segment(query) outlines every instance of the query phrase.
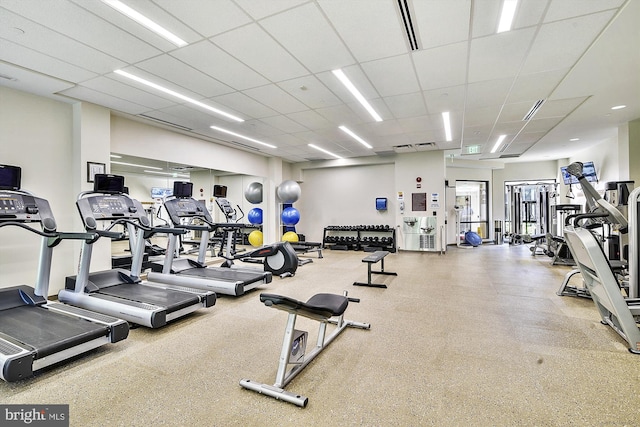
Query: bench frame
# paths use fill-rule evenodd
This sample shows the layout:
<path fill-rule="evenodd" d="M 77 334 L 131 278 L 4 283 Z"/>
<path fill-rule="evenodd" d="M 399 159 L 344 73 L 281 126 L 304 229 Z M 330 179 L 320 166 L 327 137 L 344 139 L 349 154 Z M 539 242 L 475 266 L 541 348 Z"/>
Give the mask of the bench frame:
<path fill-rule="evenodd" d="M 376 251 L 362 259 L 362 262 L 367 263 L 368 267 L 368 279 L 367 283 L 354 281 L 353 286 L 364 286 L 382 288 L 387 288 L 387 284 L 380 284 L 372 282 L 372 274 L 387 275 L 397 276 L 397 272 L 389 272 L 384 270 L 384 258 L 391 252 L 387 251 Z M 380 262 L 380 270 L 376 271 L 372 270 L 372 265 L 379 262 Z"/>
<path fill-rule="evenodd" d="M 309 399 L 302 395 L 284 390 L 287 385 L 347 327 L 353 327 L 363 329 L 370 329 L 370 324 L 352 321 L 344 319 L 344 313 L 333 317 L 326 317 L 316 312 L 306 312 L 302 309 L 281 307 L 273 305 L 273 307 L 289 312 L 279 361 L 275 384 L 271 385 L 260 383 L 247 379 L 242 379 L 239 384 L 244 388 L 305 408 Z M 309 353 L 305 354 L 302 361 L 296 364 L 287 372 L 287 368 L 290 364 L 289 360 L 294 347 L 295 324 L 298 314 L 320 322 L 316 345 Z M 326 336 L 328 322 L 337 325 L 330 335 Z M 360 302 L 356 299 L 348 298 L 351 302 Z M 347 292 L 345 291 L 343 296 L 347 299 Z"/>

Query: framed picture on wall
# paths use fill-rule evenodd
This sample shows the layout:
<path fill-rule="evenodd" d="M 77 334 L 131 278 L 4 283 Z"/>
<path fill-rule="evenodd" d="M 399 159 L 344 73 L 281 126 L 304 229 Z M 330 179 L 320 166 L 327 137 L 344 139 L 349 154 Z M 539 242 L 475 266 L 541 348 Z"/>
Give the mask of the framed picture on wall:
<path fill-rule="evenodd" d="M 96 174 L 104 174 L 106 170 L 106 165 L 103 163 L 87 162 L 87 182 L 92 183 L 94 182 L 94 178 Z"/>

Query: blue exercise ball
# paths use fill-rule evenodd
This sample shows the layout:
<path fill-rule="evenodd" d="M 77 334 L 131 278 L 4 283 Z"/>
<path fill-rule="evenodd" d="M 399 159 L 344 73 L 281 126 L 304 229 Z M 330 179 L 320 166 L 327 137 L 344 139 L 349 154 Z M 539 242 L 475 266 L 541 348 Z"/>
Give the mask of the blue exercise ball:
<path fill-rule="evenodd" d="M 248 212 L 247 217 L 249 223 L 256 225 L 262 224 L 263 220 L 263 212 L 261 208 L 253 208 Z"/>
<path fill-rule="evenodd" d="M 300 214 L 298 210 L 292 207 L 288 207 L 283 210 L 283 211 L 281 215 L 282 223 L 289 226 L 295 225 L 299 222 L 300 218 Z"/>
<path fill-rule="evenodd" d="M 289 204 L 296 202 L 299 198 L 301 194 L 301 189 L 298 183 L 294 181 L 290 180 L 283 181 L 277 188 L 276 192 L 278 199 L 284 203 Z"/>
<path fill-rule="evenodd" d="M 244 194 L 245 197 L 248 202 L 254 204 L 258 204 L 262 203 L 263 199 L 263 185 L 258 182 L 252 182 L 246 187 Z"/>

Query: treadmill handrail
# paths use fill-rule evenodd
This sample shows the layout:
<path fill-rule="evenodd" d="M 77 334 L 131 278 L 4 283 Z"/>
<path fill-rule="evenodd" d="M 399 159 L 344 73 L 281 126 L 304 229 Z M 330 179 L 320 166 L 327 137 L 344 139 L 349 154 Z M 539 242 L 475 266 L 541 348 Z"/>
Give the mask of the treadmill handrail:
<path fill-rule="evenodd" d="M 60 232 L 56 231 L 52 232 L 46 232 L 31 227 L 23 223 L 11 221 L 9 222 L 0 222 L 0 227 L 11 226 L 16 226 L 32 232 L 46 238 L 50 239 L 48 246 L 52 247 L 57 245 L 62 240 L 84 240 L 90 243 L 97 241 L 101 236 L 117 237 L 122 235 L 122 233 L 107 232 L 103 230 L 97 230 L 94 232 Z"/>

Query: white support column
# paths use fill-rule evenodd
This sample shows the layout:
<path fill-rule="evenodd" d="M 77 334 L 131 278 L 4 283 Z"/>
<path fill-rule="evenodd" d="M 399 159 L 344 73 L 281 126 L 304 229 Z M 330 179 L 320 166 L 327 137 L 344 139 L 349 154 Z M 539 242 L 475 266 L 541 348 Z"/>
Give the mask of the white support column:
<path fill-rule="evenodd" d="M 87 191 L 93 189 L 93 183 L 87 182 L 87 162 L 105 163 L 105 172 L 109 172 L 110 168 L 110 110 L 88 103 L 75 103 L 73 107 L 73 184 L 74 194 L 76 195 L 83 191 Z M 93 246 L 92 271 L 111 268 L 111 248 L 109 239 L 101 239 Z M 74 229 L 79 231 L 84 229 L 81 220 L 76 213 L 74 220 Z M 74 250 L 75 259 L 79 258 L 81 247 L 77 244 Z"/>

